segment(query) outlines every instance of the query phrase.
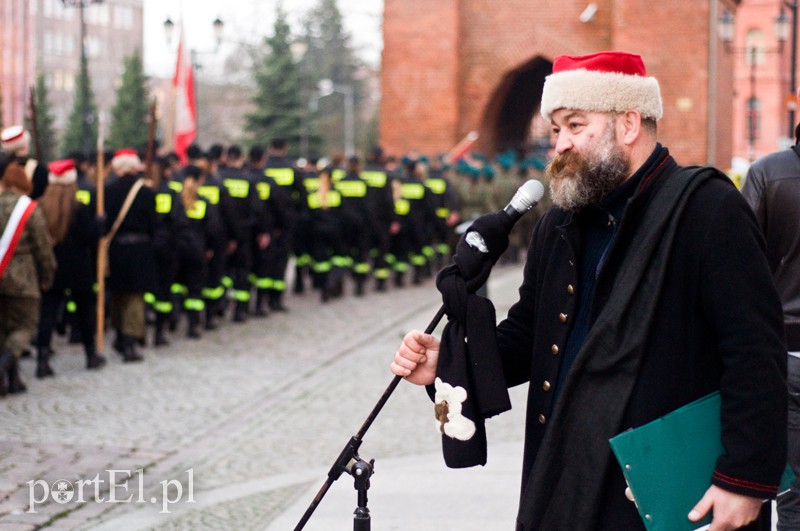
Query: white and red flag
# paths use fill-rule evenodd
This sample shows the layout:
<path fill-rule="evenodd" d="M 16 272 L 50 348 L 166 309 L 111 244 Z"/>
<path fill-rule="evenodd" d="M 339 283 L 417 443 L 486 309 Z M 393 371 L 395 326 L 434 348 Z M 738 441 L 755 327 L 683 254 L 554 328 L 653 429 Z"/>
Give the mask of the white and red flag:
<path fill-rule="evenodd" d="M 189 145 L 194 141 L 197 131 L 196 108 L 194 89 L 193 66 L 189 50 L 185 45 L 182 31 L 178 49 L 176 69 L 173 81 L 173 87 L 175 94 L 174 150 L 180 158 L 182 164 L 186 164 L 187 160 L 186 152 Z"/>

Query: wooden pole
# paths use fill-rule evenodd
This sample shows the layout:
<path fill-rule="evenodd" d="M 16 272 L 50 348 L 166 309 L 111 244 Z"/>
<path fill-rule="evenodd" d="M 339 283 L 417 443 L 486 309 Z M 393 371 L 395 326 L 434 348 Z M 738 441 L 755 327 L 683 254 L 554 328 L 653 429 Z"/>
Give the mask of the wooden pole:
<path fill-rule="evenodd" d="M 98 242 L 97 263 L 97 290 L 96 313 L 97 318 L 96 325 L 96 353 L 101 353 L 104 347 L 105 313 L 105 281 L 108 247 L 106 238 L 103 234 Z M 104 116 L 101 112 L 99 119 L 99 128 L 97 144 L 96 183 L 96 211 L 98 218 L 102 219 L 105 215 L 104 202 L 105 159 L 104 154 L 104 141 L 103 136 Z M 105 233 L 105 226 L 101 231 Z"/>
<path fill-rule="evenodd" d="M 157 122 L 156 121 L 156 111 L 157 101 L 154 97 L 149 114 L 149 124 L 148 135 L 145 158 L 145 179 L 151 181 L 154 189 L 156 189 L 160 183 L 158 177 L 154 178 L 152 174 L 152 170 L 155 153 L 155 135 Z"/>
<path fill-rule="evenodd" d="M 39 163 L 43 164 L 47 163 L 44 159 L 42 149 L 38 126 L 38 119 L 36 99 L 35 90 L 34 86 L 30 86 L 30 100 L 31 122 L 31 133 L 33 138 L 33 142 L 36 150 L 36 158 Z"/>

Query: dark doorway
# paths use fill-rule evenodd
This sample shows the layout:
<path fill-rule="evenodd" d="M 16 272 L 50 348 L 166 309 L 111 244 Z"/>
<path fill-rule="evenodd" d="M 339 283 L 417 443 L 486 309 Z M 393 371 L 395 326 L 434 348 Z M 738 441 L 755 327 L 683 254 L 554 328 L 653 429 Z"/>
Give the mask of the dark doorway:
<path fill-rule="evenodd" d="M 480 133 L 480 149 L 489 156 L 512 149 L 521 154 L 527 150 L 528 146 L 532 119 L 539 109 L 545 77 L 552 72 L 552 63 L 547 59 L 537 56 L 505 74 L 494 90 L 484 111 Z"/>

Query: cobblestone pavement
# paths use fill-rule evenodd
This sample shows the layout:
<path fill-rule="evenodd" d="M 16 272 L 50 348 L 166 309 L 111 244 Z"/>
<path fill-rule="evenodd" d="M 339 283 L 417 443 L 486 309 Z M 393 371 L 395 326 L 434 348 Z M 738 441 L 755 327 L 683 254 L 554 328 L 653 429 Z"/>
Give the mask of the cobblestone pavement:
<path fill-rule="evenodd" d="M 107 353 L 110 364 L 100 371 L 85 371 L 80 349 L 58 338 L 52 363 L 57 377 L 41 381 L 33 377 L 35 361 L 22 360 L 22 370 L 29 392 L 0 400 L 0 530 L 60 529 L 264 529 L 323 482 L 334 459 L 360 426 L 393 377 L 387 367 L 403 333 L 412 328 L 424 328 L 436 312 L 440 300 L 431 280 L 419 286 L 320 303 L 317 293 L 288 297 L 289 312 L 239 324 L 227 323 L 195 342 L 175 335 L 170 347 L 144 350 L 147 359 L 142 364 L 123 364 L 115 354 Z M 402 381 L 366 436 L 360 454 L 378 459 L 373 489 L 379 489 L 381 462 L 440 452 L 430 405 L 422 390 Z M 512 443 L 522 441 L 525 388 L 511 390 L 515 410 L 489 421 L 490 460 L 493 442 Z M 514 299 L 521 276 L 520 266 L 497 268 L 488 289 L 501 317 Z M 343 513 L 343 529 L 351 529 L 351 505 L 355 506 L 355 494 Z M 59 495 L 73 497 L 66 503 L 55 502 Z"/>

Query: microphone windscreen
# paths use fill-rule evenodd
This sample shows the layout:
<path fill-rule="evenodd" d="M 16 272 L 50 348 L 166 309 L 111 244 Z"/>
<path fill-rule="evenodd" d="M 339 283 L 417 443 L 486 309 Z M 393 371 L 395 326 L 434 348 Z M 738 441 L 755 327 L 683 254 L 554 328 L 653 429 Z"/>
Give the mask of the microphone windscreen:
<path fill-rule="evenodd" d="M 511 202 L 512 206 L 519 212 L 525 212 L 540 201 L 544 194 L 544 187 L 540 181 L 533 179 L 528 181 L 520 187 Z"/>

